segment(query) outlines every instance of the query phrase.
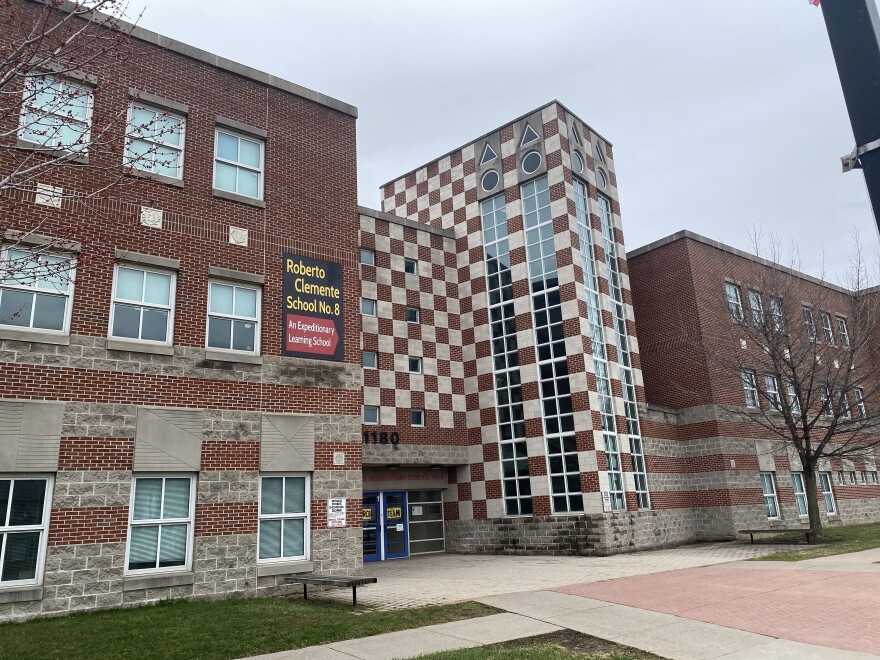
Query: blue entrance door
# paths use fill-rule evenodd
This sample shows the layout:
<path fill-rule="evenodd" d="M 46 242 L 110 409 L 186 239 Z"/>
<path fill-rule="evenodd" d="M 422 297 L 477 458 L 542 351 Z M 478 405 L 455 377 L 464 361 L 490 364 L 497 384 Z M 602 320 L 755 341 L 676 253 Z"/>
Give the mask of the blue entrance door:
<path fill-rule="evenodd" d="M 365 562 L 372 561 L 377 561 L 381 559 L 381 533 L 380 516 L 381 510 L 379 493 L 365 493 L 363 500 L 363 515 L 362 519 L 363 533 L 363 559 Z"/>
<path fill-rule="evenodd" d="M 384 545 L 384 559 L 390 559 L 407 557 L 409 553 L 408 542 L 407 508 L 406 492 L 382 492 Z"/>

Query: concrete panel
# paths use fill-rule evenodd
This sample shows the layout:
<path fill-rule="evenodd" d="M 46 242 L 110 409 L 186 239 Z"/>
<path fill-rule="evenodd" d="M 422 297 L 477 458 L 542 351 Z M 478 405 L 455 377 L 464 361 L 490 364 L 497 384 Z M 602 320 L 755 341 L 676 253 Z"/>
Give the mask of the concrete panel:
<path fill-rule="evenodd" d="M 261 455 L 260 460 L 262 471 L 294 472 L 299 471 L 314 471 L 315 426 L 313 416 L 269 414 L 262 417 Z"/>
<path fill-rule="evenodd" d="M 204 411 L 196 409 L 138 408 L 133 469 L 137 471 L 200 471 L 201 446 L 204 420 Z"/>
<path fill-rule="evenodd" d="M 35 471 L 56 471 L 58 466 L 58 457 L 64 409 L 64 405 L 59 403 L 20 401 L 0 401 L 0 472 Z"/>
<path fill-rule="evenodd" d="M 755 440 L 755 448 L 759 469 L 760 471 L 767 472 L 771 472 L 775 471 L 775 464 L 773 456 L 773 446 L 771 442 L 766 440 Z"/>

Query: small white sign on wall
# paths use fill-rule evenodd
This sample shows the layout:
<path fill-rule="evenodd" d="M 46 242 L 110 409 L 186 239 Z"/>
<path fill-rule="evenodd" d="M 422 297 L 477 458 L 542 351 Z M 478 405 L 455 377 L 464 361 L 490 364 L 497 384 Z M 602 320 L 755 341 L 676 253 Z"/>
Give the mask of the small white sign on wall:
<path fill-rule="evenodd" d="M 341 527 L 346 527 L 346 498 L 331 498 L 327 500 L 327 524 L 328 528 Z"/>
<path fill-rule="evenodd" d="M 601 496 L 602 494 L 602 502 L 603 512 L 611 512 L 612 510 L 611 499 L 610 492 L 606 491 L 602 491 Z"/>

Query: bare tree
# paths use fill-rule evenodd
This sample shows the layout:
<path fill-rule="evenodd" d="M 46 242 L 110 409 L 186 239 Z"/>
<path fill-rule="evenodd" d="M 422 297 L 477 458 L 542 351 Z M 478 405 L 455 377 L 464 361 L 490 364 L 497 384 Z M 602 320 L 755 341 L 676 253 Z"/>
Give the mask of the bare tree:
<path fill-rule="evenodd" d="M 182 118 L 141 106 L 135 97 L 130 104 L 104 103 L 96 108 L 95 99 L 106 99 L 105 90 L 119 84 L 117 73 L 131 55 L 133 22 L 127 22 L 127 0 L 0 0 L 0 203 L 13 211 L 32 201 L 54 208 L 75 207 L 80 215 L 98 219 L 103 212 L 98 200 L 122 196 L 127 188 L 135 187 L 145 178 L 178 174 Z M 76 225 L 53 222 L 46 228 L 48 214 L 18 214 L 17 231 L 9 231 L 9 213 L 5 213 L 4 251 L 0 257 L 0 284 L 27 287 L 37 284 L 48 291 L 66 289 L 74 272 L 74 259 L 57 257 L 75 243 Z M 19 325 L 15 317 L 25 311 L 6 306 L 0 323 Z M 81 176 L 81 168 L 87 168 L 88 177 Z"/>
<path fill-rule="evenodd" d="M 810 526 L 816 539 L 823 538 L 816 478 L 822 462 L 829 458 L 856 459 L 873 455 L 873 449 L 880 446 L 880 407 L 877 403 L 880 386 L 880 354 L 878 350 L 878 318 L 880 311 L 880 290 L 872 284 L 858 236 L 853 236 L 854 250 L 844 286 L 837 287 L 810 280 L 797 271 L 798 257 L 793 252 L 788 266 L 765 266 L 754 269 L 755 279 L 742 288 L 727 286 L 725 303 L 734 321 L 722 350 L 707 350 L 711 362 L 721 367 L 733 380 L 741 381 L 746 405 L 721 405 L 724 410 L 741 421 L 758 424 L 771 440 L 797 455 L 801 464 Z M 784 256 L 777 242 L 770 240 L 769 261 L 778 264 Z M 755 252 L 759 252 L 760 236 L 754 236 Z"/>

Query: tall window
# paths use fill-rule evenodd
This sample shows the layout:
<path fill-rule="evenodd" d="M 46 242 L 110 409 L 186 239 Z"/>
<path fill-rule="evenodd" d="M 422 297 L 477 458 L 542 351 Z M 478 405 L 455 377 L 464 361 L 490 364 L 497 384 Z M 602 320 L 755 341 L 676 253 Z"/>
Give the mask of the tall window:
<path fill-rule="evenodd" d="M 263 199 L 264 142 L 246 137 L 218 128 L 216 134 L 214 177 L 214 188 L 257 199 Z"/>
<path fill-rule="evenodd" d="M 296 476 L 261 476 L 260 493 L 259 538 L 259 560 L 268 562 L 286 560 L 308 560 L 309 550 L 309 531 L 310 527 L 309 514 L 310 505 L 309 488 L 309 477 L 305 475 Z"/>
<path fill-rule="evenodd" d="M 778 378 L 773 375 L 765 375 L 764 379 L 765 381 L 765 389 L 768 400 L 773 410 L 781 410 Z"/>
<path fill-rule="evenodd" d="M 771 519 L 776 519 L 780 517 L 774 478 L 773 472 L 761 472 L 760 477 L 767 517 Z"/>
<path fill-rule="evenodd" d="M 73 260 L 68 257 L 50 255 L 17 248 L 3 249 L 0 268 L 5 274 L 5 279 L 0 284 L 0 325 L 6 325 L 65 333 L 69 332 L 70 303 L 73 287 Z"/>
<path fill-rule="evenodd" d="M 729 311 L 731 316 L 735 322 L 742 322 L 743 318 L 743 313 L 739 287 L 735 284 L 726 281 L 725 286 L 725 292 Z"/>
<path fill-rule="evenodd" d="M 48 498 L 50 480 L 46 478 L 1 478 L 0 483 L 0 586 L 11 586 L 17 584 L 37 584 L 41 578 L 45 557 L 46 536 L 50 509 Z"/>
<path fill-rule="evenodd" d="M 801 407 L 794 384 L 790 379 L 786 384 L 786 391 L 788 399 L 788 404 L 791 411 L 794 415 L 801 415 Z"/>
<path fill-rule="evenodd" d="M 821 400 L 822 412 L 823 416 L 827 417 L 831 417 L 833 413 L 830 398 L 830 393 L 827 384 L 823 383 L 819 385 L 820 402 Z"/>
<path fill-rule="evenodd" d="M 867 417 L 867 412 L 865 404 L 863 392 L 862 388 L 854 388 L 854 394 L 856 402 L 856 408 L 857 414 L 859 418 L 863 419 Z"/>
<path fill-rule="evenodd" d="M 741 374 L 741 378 L 743 386 L 746 405 L 748 407 L 755 408 L 759 407 L 758 393 L 755 373 L 744 370 Z"/>
<path fill-rule="evenodd" d="M 18 137 L 22 140 L 49 149 L 73 152 L 86 152 L 89 144 L 92 107 L 92 91 L 88 88 L 65 79 L 50 76 L 26 77 Z"/>
<path fill-rule="evenodd" d="M 799 516 L 803 517 L 808 515 L 808 511 L 806 495 L 804 484 L 803 473 L 793 472 L 791 475 L 793 491 Z"/>
<path fill-rule="evenodd" d="M 851 415 L 849 403 L 845 389 L 841 388 L 838 393 L 838 414 L 843 419 L 850 419 Z"/>
<path fill-rule="evenodd" d="M 811 341 L 815 341 L 816 337 L 816 328 L 815 321 L 812 309 L 805 306 L 803 309 L 803 315 L 808 338 Z"/>
<path fill-rule="evenodd" d="M 836 320 L 837 321 L 838 333 L 840 335 L 841 345 L 846 348 L 850 347 L 850 342 L 847 324 L 845 318 L 841 317 L 837 317 Z"/>
<path fill-rule="evenodd" d="M 770 299 L 770 307 L 773 327 L 776 332 L 785 332 L 786 328 L 785 317 L 782 300 L 779 296 L 772 296 Z"/>
<path fill-rule="evenodd" d="M 133 504 L 130 509 L 130 519 L 128 541 L 127 571 L 185 570 L 190 564 L 192 552 L 194 493 L 193 477 L 136 477 L 133 481 Z"/>
<path fill-rule="evenodd" d="M 116 268 L 113 296 L 113 305 L 110 337 L 148 341 L 167 344 L 171 344 L 173 325 L 174 291 L 176 276 L 173 272 L 148 270 L 143 268 L 119 264 Z"/>
<path fill-rule="evenodd" d="M 184 117 L 138 104 L 132 104 L 129 110 L 128 132 L 124 164 L 135 169 L 176 179 L 182 179 L 184 150 Z"/>
<path fill-rule="evenodd" d="M 764 314 L 763 305 L 760 292 L 749 290 L 748 295 L 751 314 L 754 325 L 760 327 L 764 325 Z"/>
<path fill-rule="evenodd" d="M 818 472 L 820 488 L 822 494 L 825 507 L 827 513 L 832 515 L 836 513 L 836 505 L 832 488 L 831 472 Z"/>
<path fill-rule="evenodd" d="M 821 312 L 820 316 L 823 330 L 824 338 L 828 345 L 834 346 L 835 342 L 832 325 L 831 318 L 829 314 L 825 312 Z"/>
<path fill-rule="evenodd" d="M 252 353 L 259 353 L 260 290 L 258 288 L 228 283 L 210 282 L 209 287 L 207 339 L 207 346 L 211 348 Z"/>

